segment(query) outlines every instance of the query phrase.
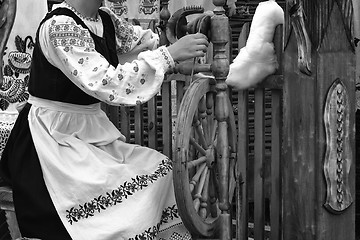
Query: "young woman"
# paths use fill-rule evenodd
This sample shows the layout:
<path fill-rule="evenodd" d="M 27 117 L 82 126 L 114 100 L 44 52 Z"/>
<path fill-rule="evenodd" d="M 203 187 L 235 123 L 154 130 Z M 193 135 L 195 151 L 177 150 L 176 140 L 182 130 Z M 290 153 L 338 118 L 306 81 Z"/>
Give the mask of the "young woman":
<path fill-rule="evenodd" d="M 178 214 L 173 192 L 171 159 L 152 149 L 125 143 L 124 137 L 100 109 L 100 101 L 115 105 L 132 105 L 144 103 L 159 92 L 165 73 L 174 67 L 174 61 L 181 61 L 190 58 L 204 56 L 209 41 L 201 34 L 188 35 L 169 47 L 158 47 L 158 36 L 151 32 L 129 24 L 116 16 L 108 9 L 100 7 L 103 0 L 66 0 L 46 16 L 40 24 L 37 34 L 29 83 L 29 101 L 19 115 L 1 159 L 1 175 L 12 187 L 15 207 L 20 230 L 24 237 L 48 240 L 92 240 L 145 239 L 191 239 Z M 137 54 L 137 59 L 120 65 L 117 58 L 126 54 Z"/>

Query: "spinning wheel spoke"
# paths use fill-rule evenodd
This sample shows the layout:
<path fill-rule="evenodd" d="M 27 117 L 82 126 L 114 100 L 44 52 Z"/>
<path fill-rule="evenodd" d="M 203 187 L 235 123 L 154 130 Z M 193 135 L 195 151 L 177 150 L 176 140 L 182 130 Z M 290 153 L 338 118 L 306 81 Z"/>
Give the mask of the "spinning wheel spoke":
<path fill-rule="evenodd" d="M 198 151 L 204 156 L 206 156 L 206 150 L 197 142 L 196 141 L 193 137 L 191 138 L 190 139 L 190 144 Z"/>
<path fill-rule="evenodd" d="M 207 159 L 207 157 L 205 156 L 203 156 L 199 158 L 191 161 L 187 162 L 188 166 L 186 166 L 190 169 L 195 167 L 201 164 L 202 163 L 204 163 Z"/>
<path fill-rule="evenodd" d="M 194 192 L 193 191 L 197 185 L 197 182 L 198 184 L 200 178 L 202 175 L 202 174 L 207 167 L 206 168 L 206 163 L 203 163 L 199 168 L 195 174 L 192 178 L 190 182 L 190 192 Z"/>
<path fill-rule="evenodd" d="M 203 127 L 200 120 L 199 119 L 199 115 L 196 114 L 193 120 L 193 125 L 195 129 L 197 136 L 202 147 L 206 148 L 207 146 L 207 145 L 204 132 L 203 129 Z"/>
<path fill-rule="evenodd" d="M 200 101 L 198 110 L 199 114 L 199 117 L 203 132 L 206 144 L 207 147 L 210 143 L 210 141 L 208 129 L 208 120 L 206 110 L 206 100 L 205 96 L 203 97 L 202 97 Z"/>
<path fill-rule="evenodd" d="M 205 179 L 206 181 L 208 171 L 208 167 L 205 167 L 203 171 L 201 172 L 199 184 L 197 186 L 196 191 L 194 197 L 194 207 L 197 213 L 198 212 L 199 212 L 201 197 L 202 199 L 202 192 L 204 188 L 205 184 Z"/>

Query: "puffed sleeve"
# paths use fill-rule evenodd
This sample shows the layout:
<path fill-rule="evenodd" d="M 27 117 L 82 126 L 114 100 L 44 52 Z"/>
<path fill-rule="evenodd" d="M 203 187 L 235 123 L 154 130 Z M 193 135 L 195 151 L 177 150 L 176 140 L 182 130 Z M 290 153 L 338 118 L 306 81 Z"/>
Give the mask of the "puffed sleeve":
<path fill-rule="evenodd" d="M 164 78 L 164 74 L 170 69 L 174 67 L 174 62 L 166 47 L 160 47 L 154 50 L 142 50 L 133 61 L 124 63 L 117 66 L 112 66 L 100 53 L 95 50 L 95 44 L 88 30 L 77 24 L 71 17 L 65 16 L 54 16 L 43 24 L 39 33 L 40 44 L 45 56 L 51 64 L 60 69 L 71 81 L 88 94 L 111 105 L 134 105 L 146 102 L 159 92 Z M 121 39 L 118 36 L 118 52 L 130 52 L 136 50 L 139 42 L 147 42 L 148 49 L 153 49 L 157 44 L 156 39 L 152 40 L 153 34 L 144 33 L 126 24 L 116 27 L 119 34 L 123 34 Z M 128 29 L 121 33 L 120 28 Z"/>

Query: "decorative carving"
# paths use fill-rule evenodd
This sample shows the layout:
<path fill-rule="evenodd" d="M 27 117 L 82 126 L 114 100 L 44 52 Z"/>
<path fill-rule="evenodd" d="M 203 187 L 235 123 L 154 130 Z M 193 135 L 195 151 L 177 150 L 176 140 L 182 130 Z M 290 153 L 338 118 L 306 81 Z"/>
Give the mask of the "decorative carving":
<path fill-rule="evenodd" d="M 349 184 L 349 175 L 350 169 L 353 159 L 352 151 L 349 138 L 350 128 L 349 120 L 350 116 L 350 104 L 346 88 L 340 79 L 337 79 L 330 88 L 327 96 L 324 114 L 324 119 L 326 134 L 326 152 L 324 166 L 324 170 L 327 186 L 327 197 L 324 205 L 330 212 L 339 214 L 351 205 L 353 201 Z"/>
<path fill-rule="evenodd" d="M 293 11 L 293 6 L 301 6 L 303 12 L 304 20 L 304 25 L 309 31 L 308 33 L 310 41 L 311 41 L 313 50 L 318 50 L 320 47 L 327 31 L 328 31 L 329 21 L 334 10 L 334 8 L 338 8 L 341 14 L 346 35 L 351 46 L 353 51 L 355 46 L 353 32 L 353 19 L 354 15 L 353 6 L 352 0 L 328 0 L 324 1 L 304 0 L 286 0 L 287 8 Z M 289 13 L 285 20 L 285 48 L 289 40 L 293 26 L 293 22 L 288 18 L 291 17 Z"/>
<path fill-rule="evenodd" d="M 156 0 L 143 0 L 140 5 L 139 8 L 139 13 L 143 12 L 143 14 L 148 15 L 150 15 L 156 11 L 158 12 L 159 11 L 159 7 Z"/>
<path fill-rule="evenodd" d="M 294 3 L 291 7 L 289 11 L 290 18 L 292 26 L 294 30 L 296 39 L 298 51 L 298 64 L 299 70 L 303 73 L 307 75 L 311 75 L 311 42 L 305 25 L 304 18 L 304 9 L 300 3 Z"/>
<path fill-rule="evenodd" d="M 112 5 L 111 9 L 117 16 L 123 16 L 123 15 L 128 13 L 128 11 L 127 0 L 121 0 L 115 3 L 113 3 L 113 7 Z"/>

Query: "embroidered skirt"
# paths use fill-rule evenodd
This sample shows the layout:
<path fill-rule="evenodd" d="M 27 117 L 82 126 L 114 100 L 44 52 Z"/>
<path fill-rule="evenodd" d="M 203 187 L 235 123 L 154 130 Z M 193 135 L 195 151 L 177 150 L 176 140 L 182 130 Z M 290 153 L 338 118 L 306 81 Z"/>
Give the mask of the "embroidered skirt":
<path fill-rule="evenodd" d="M 45 100 L 30 96 L 29 103 L 20 114 L 3 154 L 1 164 L 1 170 L 4 176 L 12 185 L 14 193 L 14 201 L 20 229 L 24 237 L 30 237 L 55 240 L 60 239 L 89 240 L 154 239 L 192 239 L 184 227 L 178 214 L 175 202 L 172 178 L 172 162 L 166 156 L 152 149 L 124 142 L 124 137 L 109 120 L 98 104 L 82 106 Z"/>

